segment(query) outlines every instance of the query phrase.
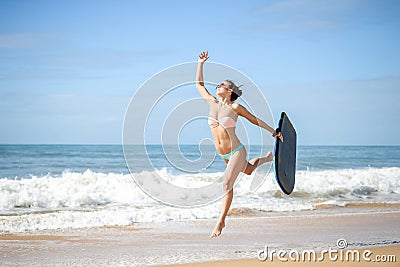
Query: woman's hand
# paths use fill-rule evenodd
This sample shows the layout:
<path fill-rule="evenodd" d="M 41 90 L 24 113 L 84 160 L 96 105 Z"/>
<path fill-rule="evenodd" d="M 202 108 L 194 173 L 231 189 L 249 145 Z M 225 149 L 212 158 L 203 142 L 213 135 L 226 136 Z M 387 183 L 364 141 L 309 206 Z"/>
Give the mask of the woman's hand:
<path fill-rule="evenodd" d="M 275 138 L 279 138 L 280 141 L 283 142 L 283 136 L 281 132 L 279 132 L 275 131 L 272 136 Z"/>
<path fill-rule="evenodd" d="M 275 136 L 280 139 L 281 142 L 283 142 L 283 134 L 282 136 L 281 132 L 280 132 Z"/>
<path fill-rule="evenodd" d="M 198 62 L 200 63 L 204 63 L 209 57 L 208 55 L 208 51 L 203 52 L 205 51 L 203 51 L 199 56 L 198 58 Z"/>

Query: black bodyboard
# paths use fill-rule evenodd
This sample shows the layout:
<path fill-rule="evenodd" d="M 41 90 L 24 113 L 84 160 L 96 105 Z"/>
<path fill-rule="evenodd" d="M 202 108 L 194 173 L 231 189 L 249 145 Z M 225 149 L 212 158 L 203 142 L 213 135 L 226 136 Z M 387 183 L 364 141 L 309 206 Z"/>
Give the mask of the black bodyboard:
<path fill-rule="evenodd" d="M 287 116 L 285 112 L 281 112 L 281 117 L 279 121 L 277 132 L 281 132 L 283 137 L 283 143 L 276 137 L 275 144 L 275 173 L 277 182 L 284 193 L 289 195 L 293 191 L 295 183 L 296 163 L 296 151 L 297 135 L 295 130 L 291 122 Z"/>

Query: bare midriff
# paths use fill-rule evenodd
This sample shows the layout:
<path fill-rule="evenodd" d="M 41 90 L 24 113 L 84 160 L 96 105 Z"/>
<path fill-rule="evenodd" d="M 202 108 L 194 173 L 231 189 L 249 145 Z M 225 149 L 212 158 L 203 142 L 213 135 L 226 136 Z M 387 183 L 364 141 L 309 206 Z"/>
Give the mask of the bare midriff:
<path fill-rule="evenodd" d="M 240 142 L 235 133 L 235 127 L 229 128 L 224 128 L 223 126 L 219 125 L 219 126 L 212 128 L 211 129 L 212 134 L 217 152 L 220 154 L 225 154 L 229 153 L 234 149 L 240 145 Z"/>

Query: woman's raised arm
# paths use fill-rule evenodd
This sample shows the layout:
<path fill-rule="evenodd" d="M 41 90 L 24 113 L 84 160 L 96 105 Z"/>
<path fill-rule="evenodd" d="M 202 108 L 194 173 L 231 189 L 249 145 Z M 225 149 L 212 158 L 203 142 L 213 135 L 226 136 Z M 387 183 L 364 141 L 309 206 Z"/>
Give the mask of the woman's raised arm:
<path fill-rule="evenodd" d="M 211 95 L 205 87 L 204 84 L 203 70 L 203 66 L 205 62 L 209 57 L 208 55 L 208 51 L 201 53 L 198 58 L 198 65 L 196 75 L 196 87 L 201 96 L 206 100 L 215 99 L 215 97 Z"/>

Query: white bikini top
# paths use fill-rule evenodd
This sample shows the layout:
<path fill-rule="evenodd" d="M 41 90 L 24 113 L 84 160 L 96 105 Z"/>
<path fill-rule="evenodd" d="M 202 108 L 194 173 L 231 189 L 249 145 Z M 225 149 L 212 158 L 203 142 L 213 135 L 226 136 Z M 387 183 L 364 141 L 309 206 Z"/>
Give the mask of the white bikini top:
<path fill-rule="evenodd" d="M 231 106 L 224 104 L 220 101 L 216 102 L 213 100 L 209 100 L 210 109 L 208 123 L 212 129 L 213 128 L 217 127 L 220 125 L 224 128 L 231 128 L 236 127 L 237 120 L 238 116 L 236 112 L 233 110 Z"/>

